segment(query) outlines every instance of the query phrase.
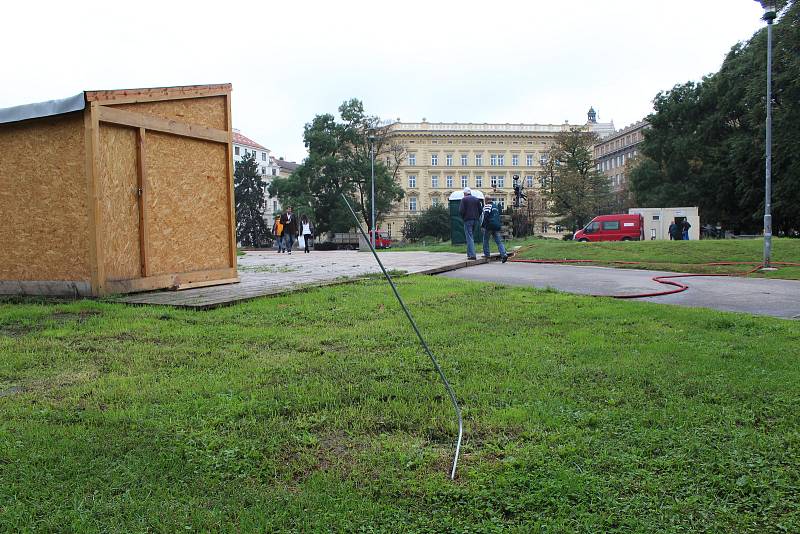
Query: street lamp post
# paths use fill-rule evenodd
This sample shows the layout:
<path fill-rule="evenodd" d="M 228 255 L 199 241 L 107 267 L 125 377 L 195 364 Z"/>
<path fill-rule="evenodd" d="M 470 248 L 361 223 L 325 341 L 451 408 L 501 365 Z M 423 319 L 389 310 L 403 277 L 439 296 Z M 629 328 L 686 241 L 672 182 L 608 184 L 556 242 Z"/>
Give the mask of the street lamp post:
<path fill-rule="evenodd" d="M 371 243 L 374 249 L 376 244 L 375 211 L 375 188 L 374 159 L 374 153 L 375 135 L 370 133 L 369 140 L 370 144 L 371 166 L 371 228 L 372 232 L 370 238 Z"/>
<path fill-rule="evenodd" d="M 765 11 L 762 17 L 767 23 L 767 79 L 766 102 L 766 136 L 765 191 L 764 234 L 763 268 L 771 270 L 771 250 L 772 226 L 771 203 L 771 182 L 772 122 L 771 99 L 772 41 L 772 24 L 776 17 L 775 0 L 757 0 Z"/>

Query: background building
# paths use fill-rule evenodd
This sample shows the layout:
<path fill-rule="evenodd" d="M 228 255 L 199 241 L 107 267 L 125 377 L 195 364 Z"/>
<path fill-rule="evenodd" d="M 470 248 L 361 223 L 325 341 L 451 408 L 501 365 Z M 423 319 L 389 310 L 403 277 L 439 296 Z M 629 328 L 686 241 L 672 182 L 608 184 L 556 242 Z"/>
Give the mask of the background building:
<path fill-rule="evenodd" d="M 624 204 L 627 199 L 627 173 L 631 163 L 638 154 L 638 148 L 644 139 L 644 131 L 651 126 L 644 120 L 628 126 L 601 139 L 594 149 L 594 154 L 597 170 L 603 173 L 608 177 L 612 190 L 617 198 L 617 210 L 625 208 Z"/>
<path fill-rule="evenodd" d="M 517 175 L 529 202 L 533 202 L 537 212 L 542 214 L 535 224 L 535 233 L 555 233 L 554 218 L 546 214 L 547 207 L 539 194 L 542 166 L 557 134 L 571 129 L 576 125 L 525 124 L 429 123 L 424 119 L 419 123 L 394 122 L 386 127 L 387 136 L 384 151 L 399 145 L 404 151 L 404 158 L 396 174 L 406 195 L 380 226 L 388 231 L 393 238 L 400 238 L 404 220 L 432 206 L 440 204 L 446 205 L 451 192 L 468 187 L 482 191 L 488 200 L 499 202 L 504 208 L 512 205 L 514 199 L 513 178 Z M 613 123 L 597 123 L 590 110 L 590 120 L 584 127 L 601 134 L 613 130 Z M 384 154 L 377 157 L 389 157 Z"/>
<path fill-rule="evenodd" d="M 259 170 L 266 187 L 270 185 L 272 178 L 279 175 L 279 167 L 276 163 L 276 160 L 270 155 L 271 151 L 265 147 L 242 134 L 238 129 L 233 129 L 233 153 L 234 162 L 238 162 L 252 153 L 255 155 Z M 270 197 L 268 192 L 265 189 L 265 218 L 270 218 L 273 214 L 280 212 L 280 203 L 276 197 Z"/>

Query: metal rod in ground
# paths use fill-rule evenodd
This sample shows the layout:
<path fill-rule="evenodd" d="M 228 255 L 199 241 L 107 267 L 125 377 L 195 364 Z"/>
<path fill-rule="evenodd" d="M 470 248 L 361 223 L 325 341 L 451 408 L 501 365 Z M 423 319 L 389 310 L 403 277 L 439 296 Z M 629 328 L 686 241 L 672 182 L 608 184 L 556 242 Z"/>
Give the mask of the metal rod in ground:
<path fill-rule="evenodd" d="M 393 291 L 412 327 L 419 339 L 424 350 L 432 362 L 444 385 L 448 393 L 457 417 L 458 427 L 458 436 L 456 444 L 456 448 L 450 475 L 451 480 L 455 478 L 457 464 L 459 456 L 463 433 L 463 424 L 461 411 L 454 392 L 446 378 L 437 360 L 430 350 L 408 309 L 401 297 L 391 277 L 388 273 L 378 256 L 375 250 L 360 224 L 356 214 L 344 194 L 341 195 L 351 213 L 360 232 L 370 247 L 371 251 Z"/>

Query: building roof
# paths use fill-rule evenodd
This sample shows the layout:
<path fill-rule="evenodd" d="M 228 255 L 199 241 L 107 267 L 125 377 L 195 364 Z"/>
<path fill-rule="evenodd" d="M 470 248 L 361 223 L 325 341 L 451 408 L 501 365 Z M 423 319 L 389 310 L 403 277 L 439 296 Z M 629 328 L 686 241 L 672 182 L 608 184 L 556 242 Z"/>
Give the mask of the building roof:
<path fill-rule="evenodd" d="M 280 169 L 285 171 L 292 172 L 298 168 L 300 165 L 299 163 L 287 161 L 281 158 L 273 158 L 274 164 L 278 165 Z"/>
<path fill-rule="evenodd" d="M 258 149 L 266 151 L 270 150 L 240 133 L 238 130 L 234 129 L 233 134 L 233 144 L 235 144 Z"/>
<path fill-rule="evenodd" d="M 218 84 L 216 85 L 202 85 L 150 88 L 93 91 L 84 91 L 74 96 L 62 99 L 52 100 L 0 109 L 0 124 L 20 121 L 37 118 L 59 115 L 82 110 L 86 107 L 86 103 L 96 101 L 102 104 L 113 104 L 135 102 L 154 101 L 217 95 L 230 94 L 231 84 Z"/>

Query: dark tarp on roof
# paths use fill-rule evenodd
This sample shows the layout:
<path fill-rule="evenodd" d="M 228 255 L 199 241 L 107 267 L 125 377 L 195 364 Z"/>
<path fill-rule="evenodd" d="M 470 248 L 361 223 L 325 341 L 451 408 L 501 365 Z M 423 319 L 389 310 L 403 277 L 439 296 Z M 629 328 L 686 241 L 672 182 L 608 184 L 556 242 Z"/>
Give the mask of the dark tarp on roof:
<path fill-rule="evenodd" d="M 84 92 L 77 95 L 62 99 L 23 105 L 0 109 L 0 124 L 20 121 L 37 118 L 58 115 L 85 109 L 85 103 Z"/>

